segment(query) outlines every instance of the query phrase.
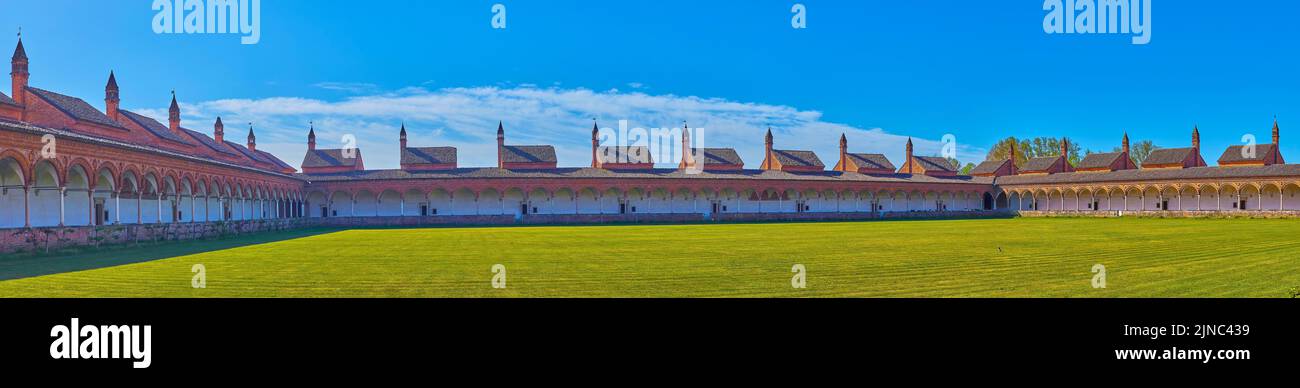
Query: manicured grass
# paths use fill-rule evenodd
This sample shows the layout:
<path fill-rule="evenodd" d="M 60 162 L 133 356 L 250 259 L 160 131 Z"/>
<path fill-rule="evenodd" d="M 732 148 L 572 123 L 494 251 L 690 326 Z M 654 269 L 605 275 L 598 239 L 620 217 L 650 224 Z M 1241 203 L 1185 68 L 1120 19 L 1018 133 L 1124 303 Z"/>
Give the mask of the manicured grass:
<path fill-rule="evenodd" d="M 704 297 L 1286 297 L 1288 289 L 1300 283 L 1300 220 L 1121 219 L 1075 219 L 1071 218 L 771 224 L 392 229 L 348 230 L 246 246 L 93 269 L 0 281 L 0 297 Z M 52 266 L 75 268 L 87 260 L 132 262 L 132 258 L 165 256 L 165 246 L 107 251 L 103 253 L 0 261 L 0 276 L 42 272 L 31 269 Z M 791 265 L 798 263 L 808 267 L 808 289 L 791 289 Z M 1099 262 L 1107 267 L 1107 289 L 1092 289 L 1090 268 Z M 497 263 L 507 266 L 507 289 L 492 289 L 490 268 Z M 207 289 L 191 289 L 191 265 L 206 265 Z"/>

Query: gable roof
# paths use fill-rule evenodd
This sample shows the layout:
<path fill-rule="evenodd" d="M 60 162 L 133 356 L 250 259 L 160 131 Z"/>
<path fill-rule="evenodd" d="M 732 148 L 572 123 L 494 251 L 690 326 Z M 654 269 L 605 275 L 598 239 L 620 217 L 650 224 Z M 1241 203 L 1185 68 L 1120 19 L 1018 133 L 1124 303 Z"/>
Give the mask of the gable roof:
<path fill-rule="evenodd" d="M 407 147 L 403 151 L 400 157 L 400 163 L 405 165 L 424 164 L 453 164 L 457 162 L 457 149 L 454 147 Z"/>
<path fill-rule="evenodd" d="M 556 163 L 557 159 L 554 147 L 547 145 L 513 146 L 507 145 L 503 147 L 502 160 L 506 163 Z"/>
<path fill-rule="evenodd" d="M 236 156 L 238 155 L 226 147 L 218 143 L 213 139 L 202 133 L 184 128 L 183 126 L 181 130 L 192 138 L 203 144 L 214 151 L 225 155 Z"/>
<path fill-rule="evenodd" d="M 256 162 L 263 163 L 273 163 L 268 160 L 264 159 L 260 154 L 260 152 L 254 152 L 243 145 L 229 141 L 224 141 L 230 148 L 234 149 L 248 158 Z"/>
<path fill-rule="evenodd" d="M 2 92 L 0 92 L 0 103 L 16 106 L 18 106 L 17 102 Z"/>
<path fill-rule="evenodd" d="M 1086 155 L 1075 168 L 1077 169 L 1108 169 L 1116 161 L 1123 156 L 1123 152 L 1112 152 L 1110 153 L 1095 153 Z"/>
<path fill-rule="evenodd" d="M 1142 166 L 1153 165 L 1158 165 L 1181 164 L 1197 150 L 1189 147 L 1187 148 L 1162 148 L 1153 150 L 1143 162 Z"/>
<path fill-rule="evenodd" d="M 775 158 L 784 166 L 815 167 L 825 167 L 815 153 L 811 151 L 791 150 L 774 150 L 772 152 Z"/>
<path fill-rule="evenodd" d="M 1038 157 L 1027 160 L 1019 169 L 1020 172 L 1030 172 L 1047 171 L 1062 157 L 1058 156 L 1045 156 L 1043 157 Z"/>
<path fill-rule="evenodd" d="M 285 162 L 266 151 L 257 150 L 256 153 L 260 154 L 264 159 L 268 160 L 279 168 L 282 169 L 286 169 L 297 170 Z"/>
<path fill-rule="evenodd" d="M 703 148 L 703 158 L 695 158 L 700 162 L 702 162 L 706 165 L 732 165 L 743 166 L 744 162 L 734 148 Z M 696 155 L 700 154 L 701 149 L 697 148 L 692 152 Z"/>
<path fill-rule="evenodd" d="M 1218 164 L 1248 162 L 1263 162 L 1273 150 L 1274 144 L 1257 144 L 1254 157 L 1249 157 L 1243 156 L 1243 149 L 1246 145 L 1236 145 L 1228 147 L 1218 160 Z"/>
<path fill-rule="evenodd" d="M 846 156 L 853 161 L 859 168 L 875 169 L 890 170 L 896 170 L 895 166 L 882 154 L 850 153 Z"/>
<path fill-rule="evenodd" d="M 361 150 L 356 147 L 352 158 L 345 158 L 343 154 L 344 149 L 321 149 L 309 150 L 306 154 L 302 163 L 302 167 L 307 168 L 324 167 L 355 166 L 361 157 Z"/>
<path fill-rule="evenodd" d="M 120 125 L 101 112 L 91 106 L 83 100 L 78 98 L 64 95 L 32 87 L 26 89 L 36 95 L 65 114 L 79 121 L 83 121 L 116 128 L 121 128 Z"/>
<path fill-rule="evenodd" d="M 597 152 L 597 157 L 602 158 L 600 162 L 615 164 L 623 163 L 644 164 L 652 164 L 653 162 L 648 146 L 599 146 Z"/>
<path fill-rule="evenodd" d="M 969 173 L 970 175 L 989 174 L 994 174 L 1005 165 L 1009 163 L 1010 159 L 1004 159 L 1000 160 L 987 160 L 974 167 Z"/>
<path fill-rule="evenodd" d="M 957 172 L 956 168 L 949 160 L 942 157 L 924 157 L 914 156 L 913 158 L 919 161 L 919 163 L 925 170 L 932 171 Z"/>
<path fill-rule="evenodd" d="M 195 144 L 171 132 L 170 128 L 151 118 L 129 111 L 119 109 L 119 112 L 129 119 L 142 127 L 155 136 L 161 138 L 189 145 Z"/>

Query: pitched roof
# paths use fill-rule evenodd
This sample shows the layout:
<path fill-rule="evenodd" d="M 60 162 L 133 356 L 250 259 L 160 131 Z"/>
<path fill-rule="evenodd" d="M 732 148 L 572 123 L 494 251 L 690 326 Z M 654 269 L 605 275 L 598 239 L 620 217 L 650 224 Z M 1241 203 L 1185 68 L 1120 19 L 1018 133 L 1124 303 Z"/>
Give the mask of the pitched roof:
<path fill-rule="evenodd" d="M 268 160 L 273 164 L 282 169 L 295 169 L 289 165 L 285 162 L 271 154 L 265 151 L 257 150 L 256 152 L 261 155 L 264 159 Z"/>
<path fill-rule="evenodd" d="M 417 171 L 394 169 L 354 171 L 331 173 L 296 174 L 296 176 L 315 182 L 371 180 L 440 179 L 536 179 L 559 178 L 596 179 L 621 178 L 652 179 L 696 179 L 809 181 L 838 182 L 941 183 L 981 185 L 991 185 L 992 178 L 962 176 L 940 177 L 916 174 L 890 174 L 872 175 L 838 171 L 792 172 L 776 170 L 706 170 L 697 173 L 675 168 L 662 168 L 631 170 L 588 168 L 556 168 L 521 170 L 475 167 L 428 171 Z"/>
<path fill-rule="evenodd" d="M 242 154 L 252 160 L 256 162 L 263 163 L 272 163 L 271 161 L 267 160 L 259 154 L 261 152 L 254 152 L 243 145 L 229 141 L 225 141 L 226 145 Z"/>
<path fill-rule="evenodd" d="M 1247 179 L 1277 177 L 1291 177 L 1300 176 L 1300 164 L 1277 164 L 1264 166 L 1247 166 L 1229 167 L 1207 166 L 1176 169 L 1133 169 L 1102 172 L 1072 172 L 1053 174 L 1019 175 L 998 177 L 995 181 L 996 184 L 1005 185 L 1031 184 L 1066 184 L 1071 183 L 1086 184 L 1133 181 L 1183 180 L 1206 179 Z"/>
<path fill-rule="evenodd" d="M 776 159 L 784 166 L 820 167 L 825 167 L 815 153 L 811 151 L 791 150 L 771 150 Z"/>
<path fill-rule="evenodd" d="M 235 152 L 231 150 L 227 147 L 218 143 L 213 139 L 202 133 L 184 128 L 182 127 L 182 132 L 189 134 L 191 138 L 192 138 L 203 144 L 214 151 L 223 154 L 233 156 L 238 156 Z"/>
<path fill-rule="evenodd" d="M 101 112 L 94 108 L 84 101 L 78 98 L 64 95 L 32 87 L 28 87 L 27 89 L 44 100 L 48 103 L 69 116 L 77 120 L 98 124 L 121 129 L 120 125 Z"/>
<path fill-rule="evenodd" d="M 970 175 L 985 174 L 993 174 L 1005 165 L 1009 163 L 1009 159 L 1004 159 L 1000 160 L 987 160 L 974 167 L 969 173 Z"/>
<path fill-rule="evenodd" d="M 355 166 L 361 154 L 360 149 L 357 148 L 351 158 L 344 158 L 343 149 L 321 149 L 309 150 L 305 156 L 302 165 L 304 168 L 322 167 Z"/>
<path fill-rule="evenodd" d="M 1143 162 L 1142 166 L 1155 165 L 1182 164 L 1188 157 L 1196 152 L 1196 148 L 1162 148 L 1153 150 Z"/>
<path fill-rule="evenodd" d="M 505 163 L 556 163 L 557 159 L 554 147 L 546 145 L 516 146 L 506 145 L 503 151 L 502 158 Z"/>
<path fill-rule="evenodd" d="M 1273 144 L 1257 144 L 1255 150 L 1253 157 L 1248 157 L 1244 156 L 1243 148 L 1247 146 L 1239 145 L 1231 146 L 1222 154 L 1218 160 L 1219 164 L 1239 162 L 1263 162 L 1273 149 Z"/>
<path fill-rule="evenodd" d="M 917 159 L 922 166 L 920 166 L 928 170 L 937 171 L 956 172 L 957 168 L 948 159 L 941 157 L 936 157 L 932 156 L 928 157 L 920 157 L 914 156 L 914 159 Z"/>
<path fill-rule="evenodd" d="M 744 162 L 734 148 L 703 148 L 703 158 L 695 158 L 706 165 L 714 164 L 717 165 L 736 165 L 743 166 Z M 700 149 L 696 148 L 693 153 L 698 156 Z"/>
<path fill-rule="evenodd" d="M 1046 156 L 1042 157 L 1038 157 L 1027 160 L 1024 164 L 1019 167 L 1019 172 L 1026 172 L 1045 171 L 1051 168 L 1056 161 L 1060 159 L 1060 156 Z"/>
<path fill-rule="evenodd" d="M 860 168 L 895 170 L 895 166 L 882 154 L 850 153 L 846 155 Z"/>
<path fill-rule="evenodd" d="M 400 163 L 405 165 L 424 164 L 448 164 L 457 162 L 457 149 L 454 147 L 406 147 L 400 157 Z"/>
<path fill-rule="evenodd" d="M 2 92 L 0 92 L 0 103 L 16 106 L 18 106 L 17 102 Z"/>
<path fill-rule="evenodd" d="M 1095 153 L 1086 155 L 1079 163 L 1076 167 L 1076 169 L 1103 169 L 1108 168 L 1124 154 L 1121 152 L 1113 152 L 1109 153 Z"/>
<path fill-rule="evenodd" d="M 195 144 L 171 132 L 170 128 L 151 118 L 129 111 L 119 109 L 119 112 L 132 121 L 144 128 L 149 132 L 157 137 L 178 142 L 189 145 Z"/>
<path fill-rule="evenodd" d="M 644 146 L 598 146 L 597 156 L 601 159 L 602 163 L 638 163 L 642 164 L 653 163 L 649 148 Z"/>

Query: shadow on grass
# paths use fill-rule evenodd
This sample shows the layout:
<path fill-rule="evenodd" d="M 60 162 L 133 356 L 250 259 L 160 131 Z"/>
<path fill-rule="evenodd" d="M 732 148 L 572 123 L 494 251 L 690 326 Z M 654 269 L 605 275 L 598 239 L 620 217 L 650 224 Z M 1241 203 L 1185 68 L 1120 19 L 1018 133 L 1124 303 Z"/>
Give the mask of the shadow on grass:
<path fill-rule="evenodd" d="M 0 281 L 116 266 L 157 260 L 200 253 L 294 239 L 336 232 L 343 230 L 338 228 L 311 228 L 305 229 L 254 234 L 223 238 L 147 243 L 136 246 L 124 245 L 96 248 L 87 247 L 48 254 L 32 254 L 9 258 L 0 259 Z"/>

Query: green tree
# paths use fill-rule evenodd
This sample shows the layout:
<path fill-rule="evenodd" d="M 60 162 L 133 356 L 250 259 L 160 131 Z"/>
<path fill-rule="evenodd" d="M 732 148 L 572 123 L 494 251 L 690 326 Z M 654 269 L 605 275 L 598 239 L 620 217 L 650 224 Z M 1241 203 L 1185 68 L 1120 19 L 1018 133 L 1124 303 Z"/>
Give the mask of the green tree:
<path fill-rule="evenodd" d="M 963 175 L 969 175 L 971 170 L 976 167 L 976 165 L 972 163 L 968 163 L 963 167 L 961 168 L 961 172 L 959 172 Z"/>
<path fill-rule="evenodd" d="M 1150 154 L 1150 153 L 1159 148 L 1158 146 L 1154 145 L 1151 140 L 1143 140 L 1130 144 L 1130 158 L 1140 166 Z M 1113 152 L 1122 152 L 1122 147 L 1116 147 Z"/>
<path fill-rule="evenodd" d="M 1017 153 L 1015 162 L 1018 166 L 1023 164 L 1029 159 L 1038 157 L 1055 156 L 1061 155 L 1060 149 L 1061 139 L 1046 137 L 1038 137 L 1026 140 L 1019 140 L 1014 137 L 1009 137 L 994 144 L 988 153 L 987 160 L 1003 160 L 1009 158 L 1011 144 L 1016 144 Z M 1074 143 L 1070 143 L 1067 160 L 1073 165 L 1077 165 L 1080 160 L 1080 147 Z"/>

